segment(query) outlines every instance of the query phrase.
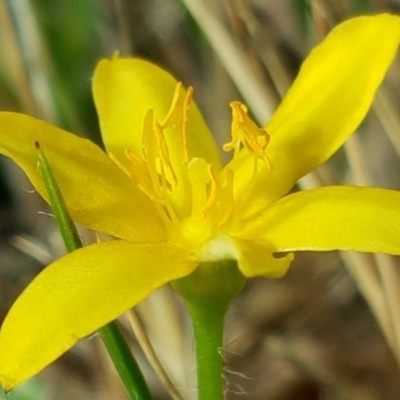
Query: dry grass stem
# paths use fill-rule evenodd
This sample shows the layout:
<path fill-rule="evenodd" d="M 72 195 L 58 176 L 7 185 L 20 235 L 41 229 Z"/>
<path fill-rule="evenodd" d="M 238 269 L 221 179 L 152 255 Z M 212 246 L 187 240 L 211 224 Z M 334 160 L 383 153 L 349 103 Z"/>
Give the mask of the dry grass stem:
<path fill-rule="evenodd" d="M 263 89 L 262 83 L 251 68 L 243 51 L 238 45 L 221 22 L 215 16 L 209 9 L 204 0 L 182 0 L 185 5 L 202 30 L 223 65 L 252 111 L 259 122 L 264 123 L 270 118 L 275 107 L 275 103 L 273 97 L 269 96 L 268 92 Z"/>
<path fill-rule="evenodd" d="M 57 122 L 58 118 L 50 82 L 49 80 L 50 64 L 50 60 L 42 40 L 34 10 L 32 4 L 27 0 L 21 0 L 19 1 L 9 1 L 8 5 L 12 15 L 12 18 L 15 22 L 14 28 L 16 31 L 16 36 L 19 40 L 19 47 L 25 66 L 29 66 L 27 72 L 29 79 L 29 87 L 37 105 L 37 116 L 53 122 Z"/>
<path fill-rule="evenodd" d="M 400 118 L 398 110 L 389 94 L 389 92 L 385 86 L 382 86 L 378 92 L 373 105 L 373 109 L 378 117 L 380 122 L 382 125 L 386 134 L 387 134 L 398 156 L 400 157 Z"/>
<path fill-rule="evenodd" d="M 173 400 L 183 400 L 183 398 L 176 388 L 174 384 L 169 377 L 167 373 L 159 359 L 153 347 L 145 329 L 140 319 L 134 310 L 131 310 L 127 313 L 130 326 L 148 361 L 155 373 L 166 390 Z"/>
<path fill-rule="evenodd" d="M 374 310 L 385 315 L 377 315 L 378 322 L 385 321 L 381 326 L 399 363 L 400 363 L 400 319 L 398 318 L 400 310 L 400 296 L 396 294 L 399 292 L 400 284 L 399 286 L 398 268 L 393 261 L 390 256 L 375 254 L 374 258 L 380 279 L 378 281 L 379 289 L 375 289 L 381 293 L 385 302 L 385 307 L 379 307 L 371 306 Z M 358 185 L 371 185 L 371 181 L 370 174 L 366 165 L 364 156 L 358 136 L 354 135 L 347 140 L 344 146 L 353 180 Z M 366 299 L 370 303 L 376 301 L 377 297 L 376 293 L 370 293 Z M 358 274 L 357 279 L 365 280 L 362 274 Z"/>

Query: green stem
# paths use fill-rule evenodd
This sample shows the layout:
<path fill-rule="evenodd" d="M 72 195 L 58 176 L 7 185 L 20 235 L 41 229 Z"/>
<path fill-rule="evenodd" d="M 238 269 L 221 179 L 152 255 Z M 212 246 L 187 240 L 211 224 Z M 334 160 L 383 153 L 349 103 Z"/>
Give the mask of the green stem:
<path fill-rule="evenodd" d="M 223 366 L 224 366 L 222 353 L 223 347 L 223 335 L 224 317 L 228 306 L 223 307 L 204 305 L 194 305 L 188 303 L 188 309 L 192 319 L 196 346 L 197 369 L 199 400 L 222 400 L 224 397 L 224 390 L 225 386 L 224 381 Z"/>
<path fill-rule="evenodd" d="M 224 400 L 224 376 L 223 371 L 224 365 L 222 352 L 223 348 L 223 331 L 225 314 L 233 297 L 244 287 L 245 279 L 238 270 L 235 260 L 226 260 L 213 263 L 202 263 L 191 275 L 173 282 L 173 288 L 185 299 L 193 324 L 196 346 L 197 369 L 199 400 Z"/>
<path fill-rule="evenodd" d="M 152 398 L 146 383 L 137 363 L 132 356 L 129 348 L 116 323 L 112 322 L 100 329 L 100 333 L 104 343 L 116 369 L 124 385 L 130 400 L 151 400 Z"/>
<path fill-rule="evenodd" d="M 104 343 L 125 388 L 130 400 L 151 400 L 152 398 L 143 376 L 125 340 L 120 331 L 116 322 L 111 322 L 99 330 Z M 76 250 L 82 247 L 81 239 L 71 218 L 64 200 L 58 185 L 54 177 L 48 162 L 43 152 L 40 148 L 39 143 L 35 143 L 38 153 L 38 160 L 39 170 L 42 176 L 49 198 L 52 207 L 66 248 L 70 252 Z"/>

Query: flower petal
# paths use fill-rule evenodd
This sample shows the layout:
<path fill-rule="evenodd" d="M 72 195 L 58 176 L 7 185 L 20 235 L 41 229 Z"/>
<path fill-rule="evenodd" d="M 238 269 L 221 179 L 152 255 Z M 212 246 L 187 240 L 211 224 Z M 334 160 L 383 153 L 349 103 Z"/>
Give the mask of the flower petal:
<path fill-rule="evenodd" d="M 22 114 L 4 112 L 0 114 L 0 153 L 12 158 L 26 173 L 34 186 L 44 198 L 48 198 L 42 179 L 37 169 L 37 151 L 35 147 L 35 142 L 39 142 L 50 164 L 72 217 L 76 221 L 89 228 L 133 241 L 142 242 L 164 241 L 166 237 L 165 229 L 159 216 L 156 212 L 154 205 L 108 157 L 101 149 L 88 140 L 81 138 L 55 127 L 48 123 Z"/>
<path fill-rule="evenodd" d="M 276 259 L 273 254 L 277 250 L 269 242 L 261 240 L 244 240 L 231 237 L 237 253 L 237 258 L 238 266 L 243 275 L 249 278 L 254 277 L 279 278 L 285 275 L 294 257 L 291 253 Z"/>
<path fill-rule="evenodd" d="M 69 349 L 80 339 L 92 333 L 141 301 L 154 290 L 167 282 L 190 274 L 197 267 L 187 256 L 187 252 L 168 243 L 143 245 L 136 245 L 122 240 L 95 244 L 76 251 L 56 261 L 37 276 L 17 300 L 4 321 L 0 334 L 0 382 L 4 389 L 8 391 L 40 371 Z"/>
<path fill-rule="evenodd" d="M 153 64 L 140 59 L 128 58 L 120 58 L 116 55 L 114 58 L 101 60 L 95 71 L 93 82 L 93 93 L 99 117 L 102 134 L 107 150 L 113 153 L 123 163 L 125 159 L 125 149 L 131 150 L 140 156 L 142 155 L 141 133 L 147 112 L 151 109 L 159 122 L 163 121 L 169 112 L 177 82 L 168 72 Z M 186 144 L 189 158 L 194 157 L 200 157 L 213 164 L 216 169 L 221 168 L 220 158 L 214 141 L 196 105 L 192 104 L 187 112 L 186 120 Z M 166 130 L 166 138 L 173 161 L 181 163 L 182 155 L 177 153 L 181 153 L 182 138 L 171 127 Z M 182 107 L 181 114 L 184 119 L 184 99 L 186 91 L 181 88 L 178 107 Z"/>
<path fill-rule="evenodd" d="M 245 188 L 254 168 L 254 159 L 243 151 L 229 167 L 234 170 L 239 192 L 253 200 L 254 206 L 248 209 L 248 213 L 255 213 L 265 205 L 265 201 L 257 202 L 258 198 L 267 196 L 272 200 L 277 199 L 291 189 L 298 179 L 324 162 L 339 148 L 350 134 L 357 128 L 369 109 L 377 88 L 383 79 L 396 53 L 400 38 L 400 17 L 384 14 L 378 16 L 360 17 L 349 20 L 337 26 L 326 38 L 323 42 L 312 51 L 305 61 L 296 80 L 274 115 L 265 128 L 271 137 L 266 152 L 272 165 L 271 170 L 266 162 L 258 168 L 251 194 Z"/>
<path fill-rule="evenodd" d="M 332 186 L 303 191 L 283 197 L 251 221 L 247 223 L 243 232 L 244 237 L 269 240 L 278 251 L 310 250 L 315 251 L 348 250 L 365 252 L 384 253 L 400 255 L 400 192 L 390 190 L 375 188 L 343 186 L 339 187 Z"/>

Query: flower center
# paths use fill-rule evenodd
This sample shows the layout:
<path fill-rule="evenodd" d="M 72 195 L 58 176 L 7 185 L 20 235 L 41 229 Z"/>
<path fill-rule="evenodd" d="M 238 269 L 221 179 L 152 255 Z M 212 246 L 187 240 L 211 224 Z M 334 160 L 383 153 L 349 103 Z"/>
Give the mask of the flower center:
<path fill-rule="evenodd" d="M 229 236 L 230 226 L 241 223 L 242 210 L 245 205 L 234 200 L 234 173 L 229 167 L 221 171 L 201 157 L 190 153 L 185 129 L 194 89 L 183 90 L 179 82 L 176 87 L 169 111 L 162 121 L 150 108 L 145 117 L 141 134 L 142 150 L 141 154 L 128 150 L 124 153 L 130 162 L 128 166 L 124 166 L 113 158 L 147 196 L 152 199 L 173 241 L 182 241 L 189 242 L 193 248 L 198 249 L 200 259 L 204 252 L 214 254 L 214 249 L 221 250 L 221 243 L 227 244 L 221 238 Z M 271 168 L 270 162 L 264 151 L 269 142 L 269 134 L 258 126 L 249 118 L 246 107 L 238 102 L 231 103 L 233 117 L 232 124 L 232 140 L 223 147 L 225 151 L 234 150 L 234 158 L 242 151 L 248 151 L 254 155 L 254 177 L 260 160 Z M 219 243 L 216 247 L 209 243 Z"/>
<path fill-rule="evenodd" d="M 188 241 L 194 246 L 198 248 L 217 232 L 220 227 L 229 219 L 233 203 L 233 173 L 229 171 L 217 174 L 214 166 L 202 158 L 189 153 L 185 128 L 194 89 L 188 88 L 186 92 L 182 89 L 182 85 L 178 83 L 176 87 L 169 111 L 162 121 L 152 110 L 148 111 L 145 118 L 141 135 L 142 149 L 141 155 L 128 149 L 125 153 L 131 164 L 126 167 L 113 158 L 124 170 L 145 194 L 152 199 L 171 236 L 171 240 L 183 240 Z"/>

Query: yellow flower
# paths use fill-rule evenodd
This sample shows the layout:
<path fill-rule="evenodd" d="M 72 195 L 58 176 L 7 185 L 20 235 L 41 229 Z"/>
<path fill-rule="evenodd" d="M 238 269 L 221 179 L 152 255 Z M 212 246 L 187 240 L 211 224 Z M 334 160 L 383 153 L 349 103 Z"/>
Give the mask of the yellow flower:
<path fill-rule="evenodd" d="M 298 179 L 327 160 L 359 125 L 369 108 L 375 93 L 396 53 L 400 37 L 400 17 L 385 15 L 355 18 L 339 25 L 307 58 L 295 82 L 269 123 L 262 129 L 251 120 L 244 104 L 232 102 L 232 140 L 223 149 L 233 151 L 233 159 L 223 167 L 213 139 L 192 99 L 192 88 L 185 90 L 168 73 L 149 63 L 136 59 L 114 57 L 100 62 L 96 69 L 93 84 L 94 95 L 107 154 L 94 144 L 34 118 L 16 113 L 0 113 L 0 152 L 19 163 L 43 198 L 48 197 L 36 167 L 37 159 L 35 141 L 39 142 L 49 161 L 73 219 L 86 227 L 114 236 L 117 240 L 93 244 L 57 260 L 40 274 L 19 297 L 6 318 L 0 334 L 0 382 L 7 391 L 35 374 L 75 344 L 77 340 L 90 334 L 139 302 L 159 286 L 192 273 L 200 263 L 235 259 L 243 276 L 279 277 L 285 273 L 293 257 L 291 253 L 275 258 L 273 253 L 307 250 L 324 251 L 336 249 L 400 254 L 400 193 L 377 188 L 347 187 L 326 187 L 286 195 Z"/>

